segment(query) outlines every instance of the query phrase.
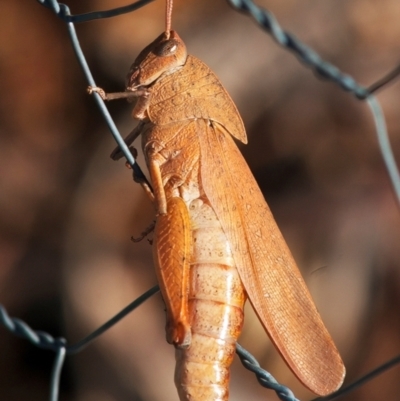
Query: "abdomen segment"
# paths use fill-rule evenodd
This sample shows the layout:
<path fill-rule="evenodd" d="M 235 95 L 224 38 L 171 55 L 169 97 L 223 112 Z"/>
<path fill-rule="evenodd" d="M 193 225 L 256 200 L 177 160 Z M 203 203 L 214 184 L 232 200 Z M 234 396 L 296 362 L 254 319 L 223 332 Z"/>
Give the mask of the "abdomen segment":
<path fill-rule="evenodd" d="M 175 381 L 181 401 L 189 400 L 194 401 L 215 401 L 228 399 L 229 369 L 234 356 L 236 341 L 241 331 L 243 320 L 243 307 L 245 299 L 245 293 L 232 257 L 230 246 L 212 208 L 200 199 L 196 199 L 189 204 L 189 211 L 192 227 L 192 244 L 193 244 L 188 301 L 189 321 L 192 336 L 190 346 L 186 349 L 176 349 L 176 363 Z"/>

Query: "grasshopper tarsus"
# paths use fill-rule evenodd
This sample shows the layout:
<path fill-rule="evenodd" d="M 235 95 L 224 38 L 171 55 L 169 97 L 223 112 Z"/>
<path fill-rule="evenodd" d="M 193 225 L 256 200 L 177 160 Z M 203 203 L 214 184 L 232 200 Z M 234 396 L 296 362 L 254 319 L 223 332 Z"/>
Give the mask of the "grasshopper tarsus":
<path fill-rule="evenodd" d="M 108 101 L 120 99 L 128 99 L 128 101 L 132 99 L 133 98 L 137 98 L 143 96 L 148 96 L 148 91 L 146 90 L 132 90 L 134 89 L 123 91 L 125 92 L 106 93 L 102 88 L 95 86 L 88 86 L 87 91 L 89 95 L 96 93 L 101 97 L 103 101 Z"/>
<path fill-rule="evenodd" d="M 156 221 L 154 220 L 141 234 L 140 236 L 135 238 L 136 237 L 131 236 L 131 241 L 135 243 L 139 243 L 140 242 L 145 238 L 152 232 L 153 232 L 155 227 Z M 152 240 L 147 239 L 149 240 L 150 244 L 152 244 Z"/>
<path fill-rule="evenodd" d="M 102 88 L 98 87 L 88 86 L 87 91 L 88 94 L 91 95 L 95 93 L 97 93 L 102 99 L 103 100 L 107 100 L 107 95 L 105 91 Z"/>

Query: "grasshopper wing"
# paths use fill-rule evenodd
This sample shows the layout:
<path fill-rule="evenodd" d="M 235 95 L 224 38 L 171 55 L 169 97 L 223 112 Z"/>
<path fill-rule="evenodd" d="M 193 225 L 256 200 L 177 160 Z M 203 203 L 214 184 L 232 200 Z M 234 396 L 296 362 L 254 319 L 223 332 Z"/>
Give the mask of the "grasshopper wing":
<path fill-rule="evenodd" d="M 288 365 L 301 382 L 312 391 L 320 395 L 326 395 L 336 390 L 343 382 L 345 369 L 339 354 L 317 310 L 295 262 L 252 174 L 244 159 L 227 130 L 221 124 L 208 120 L 198 120 L 199 127 L 201 178 L 204 190 L 230 242 L 234 258 L 242 281 L 252 305 L 269 336 Z"/>

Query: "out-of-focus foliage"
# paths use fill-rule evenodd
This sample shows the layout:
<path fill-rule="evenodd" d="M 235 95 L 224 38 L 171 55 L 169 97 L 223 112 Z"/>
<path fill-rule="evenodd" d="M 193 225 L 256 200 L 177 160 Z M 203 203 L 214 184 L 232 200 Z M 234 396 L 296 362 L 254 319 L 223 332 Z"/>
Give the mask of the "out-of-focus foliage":
<path fill-rule="evenodd" d="M 399 353 L 400 255 L 400 218 L 376 142 L 371 118 L 366 106 L 331 84 L 319 81 L 292 56 L 276 46 L 250 19 L 234 12 L 223 0 L 176 1 L 173 25 L 185 41 L 190 53 L 202 59 L 215 71 L 236 102 L 248 129 L 249 143 L 243 151 L 304 274 L 327 325 L 339 347 L 348 368 L 348 381 Z M 108 155 L 115 146 L 94 103 L 85 91 L 86 85 L 69 43 L 64 24 L 36 2 L 0 1 L 0 214 L 0 300 L 12 315 L 23 318 L 34 328 L 65 336 L 72 342 L 82 338 L 155 283 L 149 243 L 132 244 L 130 236 L 138 236 L 153 219 L 153 209 L 122 163 L 111 162 Z M 178 400 L 173 382 L 174 350 L 164 341 L 164 317 L 162 301 L 157 295 L 77 356 L 71 357 L 62 378 L 62 400 L 108 401 L 115 400 Z M 360 0 L 315 2 L 310 0 L 265 1 L 258 2 L 272 11 L 283 26 L 366 86 L 385 74 L 398 62 L 400 5 L 398 0 Z M 138 52 L 163 30 L 164 2 L 158 1 L 134 13 L 78 26 L 78 35 L 97 83 L 111 92 L 123 89 L 125 75 Z M 46 400 L 52 354 L 38 349 L 0 329 L 0 400 Z M 241 341 L 277 379 L 290 387 L 301 400 L 310 397 L 285 368 L 249 308 Z M 400 392 L 398 367 L 344 399 L 376 401 L 396 398 Z M 395 83 L 380 93 L 395 154 L 400 156 L 400 85 Z M 274 398 L 273 394 L 259 387 L 253 376 L 236 363 L 233 368 L 231 400 Z M 121 100 L 108 105 L 122 133 L 129 133 L 134 123 L 130 118 L 131 105 Z M 82 2 L 76 0 L 68 2 L 73 14 L 123 5 L 123 1 L 97 0 Z"/>

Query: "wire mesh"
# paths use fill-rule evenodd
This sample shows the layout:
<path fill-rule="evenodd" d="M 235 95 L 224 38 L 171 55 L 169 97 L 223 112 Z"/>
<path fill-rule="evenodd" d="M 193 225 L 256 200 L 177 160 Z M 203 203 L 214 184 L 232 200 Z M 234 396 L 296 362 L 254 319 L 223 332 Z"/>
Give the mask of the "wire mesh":
<path fill-rule="evenodd" d="M 385 79 L 381 80 L 367 88 L 362 87 L 351 77 L 341 72 L 338 68 L 324 61 L 312 50 L 299 41 L 292 35 L 283 31 L 272 14 L 256 5 L 251 1 L 235 1 L 231 0 L 230 4 L 237 9 L 250 14 L 260 26 L 267 30 L 278 43 L 293 52 L 320 77 L 330 79 L 343 89 L 352 93 L 360 100 L 367 100 L 373 114 L 382 155 L 386 165 L 398 202 L 400 198 L 400 182 L 399 175 L 387 133 L 384 116 L 377 101 L 372 92 L 380 88 Z M 65 355 L 78 352 L 110 327 L 119 321 L 158 290 L 155 286 L 136 300 L 108 322 L 80 342 L 74 345 L 67 345 L 65 338 L 54 338 L 46 333 L 33 330 L 22 321 L 14 318 L 10 318 L 4 308 L 0 307 L 0 320 L 5 327 L 16 335 L 24 338 L 41 348 L 50 349 L 56 352 L 56 358 L 52 374 L 50 397 L 53 401 L 58 399 L 60 375 Z M 149 0 L 139 1 L 128 6 L 107 11 L 90 13 L 72 16 L 67 6 L 54 0 L 37 0 L 44 6 L 50 9 L 67 24 L 69 34 L 77 58 L 84 72 L 87 81 L 90 86 L 96 86 L 94 80 L 79 43 L 74 24 L 91 20 L 111 17 L 133 11 L 149 3 Z M 275 379 L 267 372 L 261 369 L 257 361 L 246 351 L 238 345 L 237 351 L 245 367 L 255 373 L 261 385 L 275 390 L 281 400 L 296 400 L 290 389 L 277 383 Z M 118 145 L 137 176 L 145 177 L 118 131 L 104 103 L 99 96 L 95 96 L 98 107 Z M 383 367 L 379 373 L 399 362 L 398 356 Z M 395 77 L 394 71 L 389 77 Z M 334 395 L 325 399 L 333 399 Z"/>

